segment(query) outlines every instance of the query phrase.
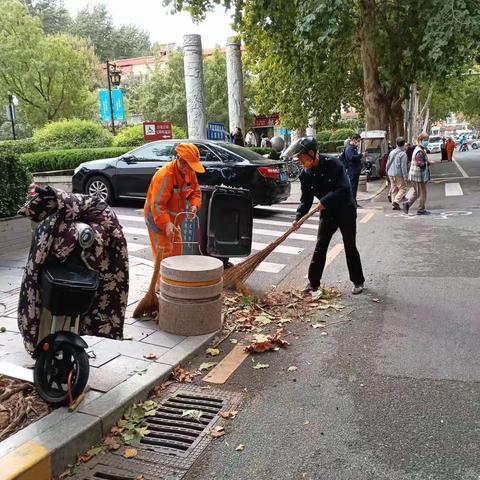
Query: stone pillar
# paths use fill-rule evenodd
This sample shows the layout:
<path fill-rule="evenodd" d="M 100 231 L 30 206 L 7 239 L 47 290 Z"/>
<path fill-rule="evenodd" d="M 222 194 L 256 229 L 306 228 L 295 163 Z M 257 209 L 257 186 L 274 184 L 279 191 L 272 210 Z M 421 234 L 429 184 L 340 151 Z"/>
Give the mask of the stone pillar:
<path fill-rule="evenodd" d="M 203 56 L 202 51 L 201 36 L 196 34 L 184 35 L 184 62 L 185 82 L 187 105 L 188 138 L 192 139 L 206 139 L 206 118 L 203 79 Z"/>
<path fill-rule="evenodd" d="M 237 127 L 241 127 L 243 136 L 246 134 L 245 129 L 244 98 L 243 77 L 241 55 L 241 43 L 237 37 L 231 37 L 227 39 L 226 52 L 226 63 L 228 91 L 229 123 L 230 132 L 234 132 Z"/>

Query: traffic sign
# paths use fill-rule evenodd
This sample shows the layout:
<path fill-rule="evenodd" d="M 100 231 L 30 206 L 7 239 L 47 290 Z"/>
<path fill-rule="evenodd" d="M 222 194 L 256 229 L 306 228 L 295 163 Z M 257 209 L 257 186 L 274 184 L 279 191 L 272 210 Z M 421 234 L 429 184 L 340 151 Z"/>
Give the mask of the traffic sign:
<path fill-rule="evenodd" d="M 207 128 L 207 138 L 210 140 L 220 140 L 224 141 L 225 139 L 225 126 L 223 123 L 209 122 Z"/>
<path fill-rule="evenodd" d="M 143 122 L 144 130 L 144 138 L 146 141 L 150 141 L 168 139 L 173 139 L 172 122 Z"/>

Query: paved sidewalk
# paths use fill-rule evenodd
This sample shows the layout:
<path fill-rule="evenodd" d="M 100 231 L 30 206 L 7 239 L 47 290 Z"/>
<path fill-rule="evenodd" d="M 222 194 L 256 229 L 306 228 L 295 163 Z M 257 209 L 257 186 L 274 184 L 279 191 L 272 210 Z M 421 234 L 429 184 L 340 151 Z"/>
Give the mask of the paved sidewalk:
<path fill-rule="evenodd" d="M 173 367 L 191 357 L 215 335 L 213 334 L 189 337 L 177 336 L 160 331 L 154 321 L 139 321 L 132 317 L 133 310 L 148 288 L 153 268 L 152 261 L 130 255 L 130 284 L 129 299 L 124 330 L 125 341 L 118 341 L 96 337 L 83 337 L 89 345 L 90 367 L 89 390 L 85 399 L 75 413 L 68 413 L 67 408 L 60 408 L 4 441 L 0 443 L 0 458 L 34 439 L 43 446 L 46 442 L 50 452 L 53 474 L 57 473 L 73 460 L 84 442 L 86 447 L 98 440 L 120 416 L 128 403 L 145 397 L 153 386 L 166 378 Z M 19 290 L 30 243 L 30 224 L 26 219 L 0 223 L 0 326 L 6 329 L 0 335 L 0 374 L 15 376 L 19 375 L 26 380 L 32 380 L 34 362 L 24 349 L 21 335 L 18 330 L 16 317 Z M 72 420 L 81 416 L 77 424 Z"/>

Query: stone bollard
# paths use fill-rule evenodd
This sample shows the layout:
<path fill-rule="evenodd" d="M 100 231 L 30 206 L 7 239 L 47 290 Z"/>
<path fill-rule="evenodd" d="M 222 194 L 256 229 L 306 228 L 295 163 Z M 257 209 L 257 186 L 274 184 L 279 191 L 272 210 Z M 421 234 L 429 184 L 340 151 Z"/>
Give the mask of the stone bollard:
<path fill-rule="evenodd" d="M 360 175 L 359 180 L 358 187 L 358 191 L 363 192 L 367 192 L 367 176 L 365 175 Z"/>
<path fill-rule="evenodd" d="M 160 277 L 159 316 L 159 328 L 169 333 L 186 336 L 201 335 L 214 332 L 220 329 L 222 325 L 223 287 L 223 263 L 219 260 L 211 257 L 192 255 L 168 257 L 161 262 Z"/>

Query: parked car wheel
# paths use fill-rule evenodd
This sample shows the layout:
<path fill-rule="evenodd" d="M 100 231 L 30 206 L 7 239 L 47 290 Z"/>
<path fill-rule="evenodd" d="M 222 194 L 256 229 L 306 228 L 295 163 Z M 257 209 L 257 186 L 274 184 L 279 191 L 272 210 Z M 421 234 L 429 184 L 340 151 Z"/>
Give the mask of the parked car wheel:
<path fill-rule="evenodd" d="M 97 197 L 101 199 L 110 204 L 111 204 L 114 198 L 112 186 L 108 180 L 101 176 L 94 176 L 88 180 L 85 189 L 85 193 L 92 196 Z"/>

